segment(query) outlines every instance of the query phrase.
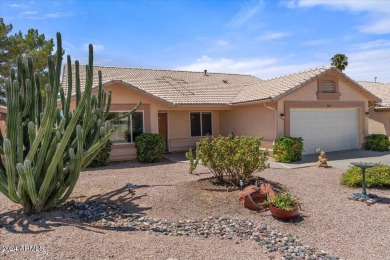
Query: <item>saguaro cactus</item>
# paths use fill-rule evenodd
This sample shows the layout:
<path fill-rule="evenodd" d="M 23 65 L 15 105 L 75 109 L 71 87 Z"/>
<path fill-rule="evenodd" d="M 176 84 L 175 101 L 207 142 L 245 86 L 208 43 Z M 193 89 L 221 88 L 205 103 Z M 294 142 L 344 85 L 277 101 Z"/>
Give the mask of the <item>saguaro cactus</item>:
<path fill-rule="evenodd" d="M 115 119 L 106 120 L 111 101 L 111 93 L 106 94 L 102 87 L 102 76 L 99 70 L 98 95 L 91 95 L 93 84 L 93 46 L 89 45 L 89 63 L 86 67 L 86 76 L 84 92 L 81 91 L 78 61 L 75 62 L 75 80 L 73 80 L 70 56 L 67 57 L 68 75 L 68 87 L 66 95 L 61 87 L 61 74 L 62 54 L 61 35 L 57 32 L 57 48 L 56 57 L 49 56 L 48 60 L 49 82 L 45 87 L 46 93 L 46 99 L 43 103 L 40 92 L 40 82 L 37 74 L 34 75 L 32 58 L 27 59 L 27 64 L 23 64 L 22 59 L 18 59 L 17 71 L 11 70 L 10 78 L 6 80 L 7 109 L 8 113 L 6 125 L 6 139 L 0 134 L 0 152 L 4 160 L 0 162 L 0 191 L 12 201 L 22 205 L 27 213 L 44 211 L 62 203 L 69 197 L 78 179 L 81 170 L 88 165 L 103 146 L 115 130 L 110 122 Z M 70 107 L 73 91 L 73 85 L 75 85 L 75 96 L 76 108 L 71 112 Z M 128 115 L 135 111 L 136 107 L 126 115 Z"/>

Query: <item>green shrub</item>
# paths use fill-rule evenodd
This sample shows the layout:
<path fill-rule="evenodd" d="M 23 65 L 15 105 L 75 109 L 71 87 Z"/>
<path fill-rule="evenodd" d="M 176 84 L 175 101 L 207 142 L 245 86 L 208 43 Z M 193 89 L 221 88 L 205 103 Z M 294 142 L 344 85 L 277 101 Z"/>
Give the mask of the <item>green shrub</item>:
<path fill-rule="evenodd" d="M 388 136 L 383 134 L 371 134 L 373 135 L 368 135 L 366 138 L 366 142 L 364 145 L 364 149 L 368 150 L 377 151 L 385 151 L 389 150 L 390 142 Z"/>
<path fill-rule="evenodd" d="M 300 206 L 301 203 L 300 203 L 299 199 L 293 196 L 289 193 L 278 193 L 271 199 L 269 203 L 273 205 L 273 206 L 284 210 L 291 211 L 295 209 Z"/>
<path fill-rule="evenodd" d="M 143 163 L 151 163 L 156 162 L 161 158 L 163 154 L 165 149 L 163 141 L 163 137 L 161 134 L 143 133 L 135 138 L 135 146 L 137 150 L 137 160 Z"/>
<path fill-rule="evenodd" d="M 386 165 L 379 165 L 371 168 L 366 169 L 366 187 L 390 187 L 390 166 Z M 357 167 L 352 167 L 342 174 L 341 179 L 341 183 L 349 187 L 360 187 L 362 184 L 362 178 L 361 169 Z"/>
<path fill-rule="evenodd" d="M 203 165 L 209 168 L 218 181 L 224 181 L 224 176 L 226 176 L 228 181 L 238 185 L 240 180 L 244 181 L 252 175 L 256 171 L 262 170 L 266 167 L 265 163 L 268 152 L 259 150 L 262 138 L 258 137 L 237 136 L 233 138 L 220 136 L 210 140 L 206 138 L 198 141 L 196 151 L 197 157 Z"/>
<path fill-rule="evenodd" d="M 112 141 L 110 140 L 108 140 L 105 145 L 96 156 L 92 161 L 89 167 L 99 167 L 107 165 L 108 159 L 109 159 L 112 147 Z"/>
<path fill-rule="evenodd" d="M 273 147 L 273 154 L 277 161 L 280 162 L 284 162 L 286 163 L 291 162 L 300 161 L 302 157 L 303 147 L 303 139 L 300 137 L 292 137 L 282 136 L 277 138 Z"/>

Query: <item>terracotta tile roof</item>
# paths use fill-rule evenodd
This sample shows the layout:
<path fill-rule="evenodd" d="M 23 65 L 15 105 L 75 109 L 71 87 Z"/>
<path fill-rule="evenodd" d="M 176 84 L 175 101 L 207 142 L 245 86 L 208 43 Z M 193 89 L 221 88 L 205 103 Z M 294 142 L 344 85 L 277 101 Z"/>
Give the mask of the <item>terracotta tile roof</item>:
<path fill-rule="evenodd" d="M 251 101 L 255 101 L 269 99 L 276 99 L 286 94 L 315 79 L 322 74 L 328 71 L 332 67 L 328 66 L 313 69 L 293 74 L 273 78 L 254 84 L 244 87 L 242 91 L 237 95 L 233 101 L 233 103 L 242 103 Z"/>
<path fill-rule="evenodd" d="M 356 82 L 343 73 L 334 66 L 325 66 L 311 69 L 296 73 L 278 77 L 266 80 L 244 87 L 243 89 L 236 97 L 233 101 L 233 103 L 243 103 L 252 101 L 256 101 L 270 99 L 275 100 L 284 96 L 304 85 L 305 85 L 316 79 L 331 70 L 336 72 L 342 75 L 352 82 L 358 87 L 362 89 L 376 100 L 381 100 L 377 96 L 361 86 Z"/>
<path fill-rule="evenodd" d="M 153 96 L 156 98 L 172 104 L 235 104 L 265 100 L 275 100 L 284 96 L 304 85 L 316 79 L 328 71 L 333 70 L 341 74 L 367 93 L 375 100 L 381 101 L 370 89 L 364 88 L 344 74 L 336 68 L 331 66 L 326 66 L 312 69 L 297 73 L 266 80 L 262 80 L 253 76 L 236 74 L 212 73 L 199 72 L 168 70 L 159 70 L 132 68 L 112 67 L 94 66 L 94 75 L 93 86 L 97 86 L 98 82 L 98 70 L 102 70 L 103 84 L 114 81 L 122 81 L 141 91 Z M 85 86 L 85 78 L 86 66 L 80 66 L 80 72 L 81 86 Z M 62 85 L 67 94 L 67 67 L 65 66 Z M 73 65 L 72 70 L 74 75 L 75 68 Z"/>
<path fill-rule="evenodd" d="M 359 84 L 366 89 L 375 95 L 382 99 L 382 102 L 375 107 L 377 109 L 386 109 L 390 108 L 390 83 L 369 82 L 366 81 L 358 81 Z"/>
<path fill-rule="evenodd" d="M 108 67 L 94 66 L 94 75 L 93 86 L 97 86 L 98 82 L 98 70 L 102 71 L 103 84 L 115 80 L 121 80 L 140 90 L 158 98 L 174 104 L 229 104 L 245 85 L 261 81 L 261 79 L 248 75 L 214 73 L 196 72 L 169 70 L 161 70 L 114 67 Z M 85 85 L 85 76 L 86 66 L 80 66 L 81 87 Z M 62 85 L 67 94 L 67 69 L 65 65 Z M 75 67 L 73 65 L 72 69 L 74 74 Z"/>

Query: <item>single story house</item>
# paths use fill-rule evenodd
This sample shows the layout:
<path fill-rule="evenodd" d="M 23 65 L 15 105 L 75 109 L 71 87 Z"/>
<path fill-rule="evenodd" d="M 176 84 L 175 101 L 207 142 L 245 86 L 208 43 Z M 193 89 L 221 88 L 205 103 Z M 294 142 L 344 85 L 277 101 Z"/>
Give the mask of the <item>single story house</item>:
<path fill-rule="evenodd" d="M 120 126 L 112 137 L 113 145 L 111 160 L 121 160 L 132 159 L 136 157 L 134 138 L 142 132 L 159 133 L 163 135 L 166 150 L 170 152 L 187 150 L 193 147 L 200 138 L 208 136 L 228 135 L 232 132 L 237 135 L 263 136 L 262 146 L 271 148 L 275 139 L 284 135 L 304 138 L 304 154 L 312 154 L 321 149 L 326 152 L 360 148 L 369 132 L 368 121 L 369 110 L 381 102 L 380 97 L 353 80 L 336 68 L 331 66 L 316 68 L 293 74 L 265 80 L 248 75 L 202 72 L 195 72 L 171 70 L 161 70 L 94 66 L 94 87 L 98 84 L 97 71 L 102 70 L 104 90 L 113 92 L 111 113 L 120 114 L 131 110 L 138 101 L 143 101 L 137 112 L 119 122 Z M 65 65 L 62 84 L 66 94 L 67 84 L 67 69 Z M 80 68 L 81 78 L 85 78 L 85 68 Z"/>
<path fill-rule="evenodd" d="M 359 84 L 372 93 L 377 96 L 381 98 L 381 102 L 377 104 L 373 105 L 369 107 L 369 134 L 381 134 L 390 135 L 390 83 L 370 82 L 362 81 L 358 81 L 358 85 Z"/>

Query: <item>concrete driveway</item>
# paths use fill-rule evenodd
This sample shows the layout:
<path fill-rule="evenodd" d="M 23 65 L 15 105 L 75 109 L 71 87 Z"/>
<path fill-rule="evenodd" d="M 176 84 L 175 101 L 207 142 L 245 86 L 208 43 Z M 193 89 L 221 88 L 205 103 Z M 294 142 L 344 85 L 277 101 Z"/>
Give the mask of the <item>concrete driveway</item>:
<path fill-rule="evenodd" d="M 390 151 L 383 152 L 379 152 L 362 150 L 345 150 L 347 151 L 330 152 L 326 154 L 328 158 L 328 165 L 334 168 L 337 168 L 345 170 L 351 166 L 350 162 L 368 162 L 385 164 L 390 165 Z M 311 166 L 316 165 L 318 158 L 318 154 L 314 154 L 312 155 L 306 155 L 302 156 L 302 161 L 298 162 L 290 163 L 282 163 L 274 162 L 270 163 L 270 168 L 298 168 Z"/>

